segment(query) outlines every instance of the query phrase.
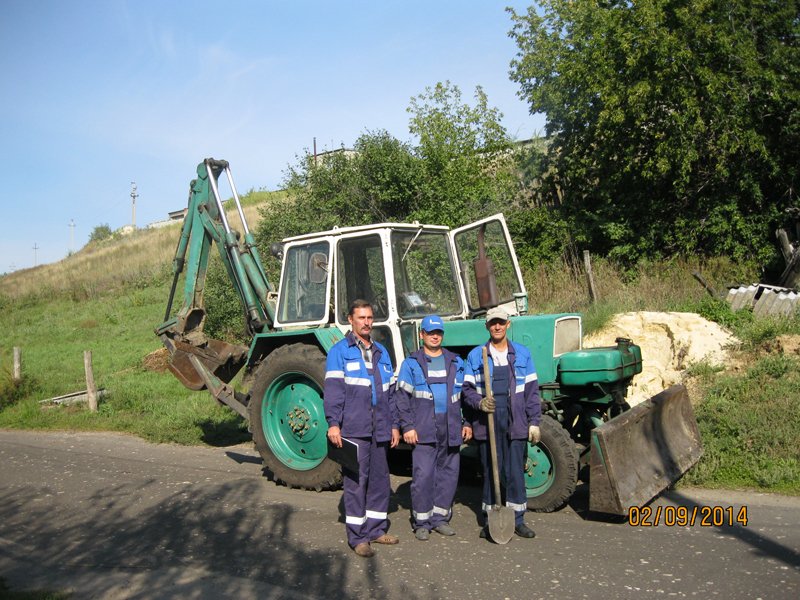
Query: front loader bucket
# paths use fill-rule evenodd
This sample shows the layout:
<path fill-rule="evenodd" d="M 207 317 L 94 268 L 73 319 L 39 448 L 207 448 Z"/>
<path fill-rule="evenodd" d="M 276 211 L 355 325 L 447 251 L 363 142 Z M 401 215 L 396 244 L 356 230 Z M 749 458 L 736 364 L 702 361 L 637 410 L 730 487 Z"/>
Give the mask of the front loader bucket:
<path fill-rule="evenodd" d="M 678 479 L 699 460 L 703 452 L 701 439 L 686 388 L 681 384 L 669 388 L 592 430 L 590 457 L 590 511 L 621 515 L 627 515 L 630 507 L 644 505 Z"/>
<path fill-rule="evenodd" d="M 162 336 L 162 340 L 170 353 L 169 369 L 185 387 L 196 391 L 206 389 L 205 380 L 192 363 L 190 356 L 196 356 L 207 369 L 223 382 L 229 383 L 241 368 L 247 357 L 247 348 L 212 339 L 205 339 L 201 346 L 197 346 Z"/>

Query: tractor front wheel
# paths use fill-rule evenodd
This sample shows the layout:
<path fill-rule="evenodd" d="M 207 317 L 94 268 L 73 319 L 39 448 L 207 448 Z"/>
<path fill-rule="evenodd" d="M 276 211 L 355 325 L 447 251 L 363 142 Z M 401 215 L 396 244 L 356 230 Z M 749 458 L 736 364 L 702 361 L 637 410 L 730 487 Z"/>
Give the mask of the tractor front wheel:
<path fill-rule="evenodd" d="M 336 489 L 341 483 L 341 466 L 327 458 L 327 424 L 324 413 L 323 392 L 326 359 L 320 349 L 314 346 L 297 343 L 278 348 L 265 359 L 256 369 L 250 395 L 249 409 L 250 423 L 255 444 L 263 460 L 266 470 L 273 480 L 291 487 L 315 490 Z"/>
<path fill-rule="evenodd" d="M 541 439 L 538 445 L 528 444 L 528 454 L 525 467 L 525 476 L 528 508 L 533 511 L 542 512 L 552 512 L 564 506 L 575 491 L 578 472 L 578 451 L 568 432 L 554 418 L 544 415 L 540 423 Z"/>

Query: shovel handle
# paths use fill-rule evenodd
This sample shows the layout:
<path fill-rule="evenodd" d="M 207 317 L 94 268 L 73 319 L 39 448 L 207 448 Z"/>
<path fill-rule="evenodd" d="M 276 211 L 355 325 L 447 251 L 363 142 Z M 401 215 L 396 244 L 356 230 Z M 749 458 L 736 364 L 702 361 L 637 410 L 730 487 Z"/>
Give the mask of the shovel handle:
<path fill-rule="evenodd" d="M 495 505 L 501 505 L 499 472 L 497 462 L 497 449 L 496 444 L 495 421 L 494 413 L 487 413 L 488 430 L 493 481 L 495 501 Z M 492 397 L 491 377 L 490 373 L 487 346 L 484 346 L 482 352 L 484 375 L 484 382 L 486 397 Z"/>

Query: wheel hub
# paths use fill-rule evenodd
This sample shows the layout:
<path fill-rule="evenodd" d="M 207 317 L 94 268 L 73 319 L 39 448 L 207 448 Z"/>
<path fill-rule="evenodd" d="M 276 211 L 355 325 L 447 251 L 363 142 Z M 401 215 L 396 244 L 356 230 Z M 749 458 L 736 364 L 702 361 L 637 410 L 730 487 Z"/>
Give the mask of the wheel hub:
<path fill-rule="evenodd" d="M 553 465 L 545 452 L 539 445 L 529 448 L 525 463 L 525 474 L 527 493 L 528 496 L 537 496 L 545 492 L 552 484 L 554 477 Z"/>
<path fill-rule="evenodd" d="M 288 424 L 295 437 L 302 438 L 310 428 L 309 423 L 311 419 L 309 412 L 304 407 L 295 407 L 294 409 L 287 413 L 287 418 Z"/>

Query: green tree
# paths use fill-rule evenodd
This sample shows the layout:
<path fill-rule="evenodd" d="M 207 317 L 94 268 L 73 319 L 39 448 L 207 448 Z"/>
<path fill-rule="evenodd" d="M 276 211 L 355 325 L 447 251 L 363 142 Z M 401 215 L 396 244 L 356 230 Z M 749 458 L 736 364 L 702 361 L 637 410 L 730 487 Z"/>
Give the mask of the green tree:
<path fill-rule="evenodd" d="M 98 242 L 109 238 L 114 234 L 108 224 L 100 224 L 102 225 L 95 226 L 90 234 L 89 238 L 89 242 Z"/>
<path fill-rule="evenodd" d="M 417 138 L 417 143 L 399 141 L 386 131 L 368 132 L 359 137 L 351 151 L 342 149 L 316 157 L 307 153 L 288 169 L 285 182 L 290 194 L 286 201 L 269 204 L 263 211 L 257 234 L 258 244 L 264 248 L 286 236 L 328 229 L 334 226 L 349 226 L 391 221 L 417 220 L 434 224 L 459 225 L 489 214 L 514 194 L 518 182 L 514 176 L 508 136 L 500 124 L 501 114 L 489 105 L 487 96 L 480 87 L 476 90 L 474 107 L 463 102 L 459 88 L 447 82 L 438 84 L 410 101 L 410 133 Z"/>
<path fill-rule="evenodd" d="M 425 92 L 412 99 L 407 111 L 411 114 L 409 130 L 418 140 L 416 153 L 422 161 L 423 185 L 419 192 L 420 201 L 415 206 L 410 216 L 420 221 L 453 226 L 460 225 L 495 211 L 503 201 L 509 201 L 514 192 L 515 182 L 510 138 L 500 123 L 503 115 L 498 109 L 490 106 L 487 95 L 479 85 L 475 90 L 473 107 L 464 102 L 459 88 L 448 81 L 426 88 Z"/>
<path fill-rule="evenodd" d="M 550 201 L 560 205 L 577 241 L 593 250 L 628 259 L 679 253 L 722 254 L 763 263 L 776 255 L 771 234 L 784 217 L 784 209 L 797 202 L 796 182 L 800 148 L 800 57 L 797 46 L 800 23 L 797 0 L 540 0 L 523 15 L 509 8 L 514 25 L 510 34 L 519 48 L 510 73 L 533 112 L 546 112 L 550 148 L 546 182 L 540 189 L 551 194 Z"/>

